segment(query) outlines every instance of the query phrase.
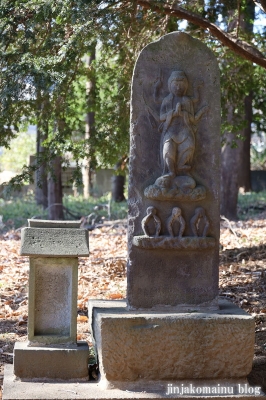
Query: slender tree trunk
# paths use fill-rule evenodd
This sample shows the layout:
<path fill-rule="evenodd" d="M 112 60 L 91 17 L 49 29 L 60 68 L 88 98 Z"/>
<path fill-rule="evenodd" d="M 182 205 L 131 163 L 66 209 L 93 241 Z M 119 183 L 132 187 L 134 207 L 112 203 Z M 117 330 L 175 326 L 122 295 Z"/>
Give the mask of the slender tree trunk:
<path fill-rule="evenodd" d="M 243 187 L 245 192 L 251 191 L 251 183 L 250 160 L 250 152 L 251 132 L 252 134 L 251 127 L 253 114 L 252 111 L 252 93 L 245 97 L 245 119 L 248 125 L 244 129 L 242 134 L 245 139 L 240 143 L 241 151 L 241 155 L 239 167 L 239 187 Z"/>
<path fill-rule="evenodd" d="M 246 128 L 241 132 L 245 139 L 246 140 L 236 140 L 237 147 L 232 147 L 232 143 L 235 139 L 235 135 L 229 132 L 225 135 L 226 143 L 222 149 L 222 163 L 221 186 L 221 214 L 227 218 L 233 220 L 237 220 L 237 204 L 239 187 L 243 185 L 245 192 L 250 191 L 251 187 L 250 168 L 250 145 L 251 133 L 252 111 L 252 95 L 250 95 L 245 97 L 245 118 L 247 122 Z M 229 121 L 232 125 L 232 108 L 231 106 L 228 115 Z"/>
<path fill-rule="evenodd" d="M 42 163 L 35 173 L 35 199 L 37 204 L 43 206 L 43 208 L 47 208 L 48 204 L 48 189 L 47 176 L 46 167 L 45 163 Z M 38 162 L 38 158 L 41 157 L 42 154 L 44 150 L 42 143 L 47 137 L 47 132 L 45 136 L 43 135 L 41 130 L 37 125 L 37 131 L 36 150 L 37 158 L 36 162 Z"/>
<path fill-rule="evenodd" d="M 47 171 L 47 166 L 45 162 L 41 160 L 44 152 L 43 142 L 47 139 L 48 135 L 48 120 L 46 117 L 46 108 L 50 99 L 47 96 L 43 95 L 42 96 L 39 90 L 37 93 L 37 110 L 36 114 L 37 122 L 36 150 L 36 163 L 39 167 L 35 173 L 35 197 L 36 203 L 43 206 L 43 208 L 47 208 L 48 204 L 48 194 Z"/>
<path fill-rule="evenodd" d="M 48 182 L 48 218 L 51 220 L 64 220 L 63 205 L 63 193 L 62 189 L 61 170 L 61 157 L 57 157 L 52 160 L 50 165 L 52 173 L 49 171 Z"/>
<path fill-rule="evenodd" d="M 114 169 L 117 171 L 117 174 L 112 177 L 112 200 L 116 202 L 120 202 L 125 200 L 124 192 L 125 186 L 125 173 L 124 173 L 127 161 L 127 156 L 123 156 L 120 161 L 116 164 Z"/>
<path fill-rule="evenodd" d="M 221 214 L 230 219 L 235 220 L 237 219 L 237 204 L 239 185 L 239 173 L 241 160 L 244 156 L 243 144 L 238 139 L 237 144 L 237 148 L 232 148 L 231 144 L 235 137 L 236 136 L 229 132 L 226 135 L 226 143 L 222 150 L 222 164 L 221 187 Z M 254 20 L 254 5 L 252 0 L 247 0 L 245 14 L 240 14 L 238 19 L 234 19 L 229 23 L 228 30 L 229 32 L 236 28 L 237 35 L 239 28 L 244 29 L 247 34 L 253 30 L 253 26 L 251 22 L 253 16 Z M 233 104 L 228 106 L 228 120 L 232 125 L 233 121 Z M 250 140 L 246 140 L 246 145 L 248 148 L 250 144 Z M 246 157 L 250 158 L 250 154 L 246 155 Z M 247 166 L 249 161 L 245 160 Z M 249 148 L 245 150 L 249 153 Z M 233 9 L 232 14 L 233 16 L 234 11 Z"/>
<path fill-rule="evenodd" d="M 95 128 L 95 114 L 94 110 L 95 104 L 95 75 L 93 69 L 92 64 L 96 57 L 96 43 L 91 44 L 91 51 L 86 63 L 87 67 L 90 71 L 90 79 L 87 81 L 86 86 L 87 106 L 88 111 L 86 115 L 85 130 L 85 139 L 89 140 Z M 83 165 L 83 194 L 85 199 L 88 199 L 91 193 L 92 187 L 92 182 L 90 168 L 90 160 L 91 154 L 88 154 L 88 157 L 84 160 Z"/>
<path fill-rule="evenodd" d="M 251 191 L 251 183 L 250 160 L 250 150 L 251 134 L 252 132 L 251 127 L 253 114 L 252 109 L 252 100 L 253 96 L 251 91 L 248 96 L 246 96 L 244 101 L 245 117 L 247 124 L 242 134 L 245 139 L 242 143 L 242 156 L 240 161 L 239 174 L 239 186 L 244 188 L 244 191 L 247 192 Z M 241 26 L 247 35 L 252 34 L 254 26 L 253 22 L 255 18 L 255 5 L 253 0 L 246 0 L 246 11 L 244 16 L 241 22 Z M 250 78 L 252 81 L 252 76 Z"/>
<path fill-rule="evenodd" d="M 125 200 L 124 192 L 125 180 L 125 176 L 121 175 L 114 175 L 112 178 L 112 200 L 116 202 L 120 202 Z"/>
<path fill-rule="evenodd" d="M 241 153 L 240 147 L 232 148 L 231 143 L 235 138 L 235 135 L 231 133 L 226 133 L 227 143 L 223 146 L 222 151 L 222 159 L 221 190 L 221 215 L 223 215 L 227 218 L 231 220 L 237 220 L 237 214 L 238 186 L 238 177 L 239 165 Z"/>

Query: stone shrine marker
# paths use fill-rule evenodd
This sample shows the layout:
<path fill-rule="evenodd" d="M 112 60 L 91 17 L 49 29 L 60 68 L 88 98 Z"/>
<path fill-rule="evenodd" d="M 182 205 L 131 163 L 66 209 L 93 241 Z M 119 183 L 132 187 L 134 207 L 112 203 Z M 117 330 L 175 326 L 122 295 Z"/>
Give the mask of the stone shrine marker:
<path fill-rule="evenodd" d="M 132 90 L 130 178 L 129 185 L 129 252 L 128 275 L 128 309 L 190 308 L 201 307 L 217 308 L 218 282 L 218 261 L 220 212 L 219 206 L 220 162 L 220 110 L 219 71 L 216 59 L 212 53 L 204 44 L 184 33 L 176 32 L 164 36 L 159 40 L 150 44 L 141 52 L 136 64 L 134 72 Z"/>
<path fill-rule="evenodd" d="M 204 44 L 184 33 L 175 32 L 164 36 L 143 49 L 136 63 L 133 77 L 131 113 L 131 147 L 129 193 L 128 286 L 127 302 L 90 301 L 91 323 L 102 382 L 111 382 L 114 387 L 146 392 L 148 383 L 164 387 L 164 382 L 188 380 L 200 385 L 208 379 L 223 380 L 245 378 L 251 369 L 254 345 L 254 319 L 229 302 L 220 299 L 218 305 L 218 269 L 220 214 L 219 209 L 220 157 L 220 94 L 218 65 L 214 56 Z"/>
<path fill-rule="evenodd" d="M 88 233 L 85 229 L 80 229 L 80 221 L 48 221 L 32 219 L 28 221 L 30 226 L 22 229 L 21 254 L 30 256 L 28 335 L 28 342 L 16 342 L 14 350 L 14 373 L 16 377 L 23 379 L 87 379 L 88 373 L 88 366 L 89 349 L 86 342 L 77 342 L 77 302 L 78 280 L 78 256 L 89 256 Z"/>
<path fill-rule="evenodd" d="M 222 398 L 251 399 L 255 397 L 239 392 L 239 384 L 247 384 L 245 378 L 251 370 L 254 350 L 255 327 L 253 318 L 230 302 L 220 299 L 218 304 L 218 248 L 219 244 L 220 110 L 219 70 L 215 58 L 205 45 L 184 33 L 174 32 L 149 45 L 139 54 L 133 77 L 131 119 L 131 154 L 129 200 L 129 240 L 128 301 L 89 300 L 89 309 L 91 328 L 100 375 L 100 383 L 90 383 L 73 387 L 64 385 L 62 395 L 52 387 L 49 392 L 27 397 L 13 396 L 13 375 L 7 370 L 3 400 L 78 398 L 86 400 L 99 399 L 162 399 L 183 397 L 169 388 L 191 385 L 202 390 L 210 387 L 233 387 L 229 394 L 222 391 Z M 56 320 L 51 327 L 53 308 L 47 296 L 43 299 L 37 292 L 35 284 L 31 285 L 30 293 L 36 307 L 28 310 L 32 321 L 29 325 L 30 347 L 15 348 L 15 376 L 24 378 L 22 357 L 28 356 L 27 377 L 32 377 L 36 367 L 45 378 L 52 369 L 50 377 L 68 379 L 84 376 L 87 353 L 85 348 L 83 359 L 78 353 L 78 346 L 73 341 L 74 323 L 74 307 L 67 300 L 69 291 L 64 283 L 64 294 L 58 293 L 57 283 L 53 278 L 55 262 L 38 258 L 48 254 L 41 247 L 43 237 L 57 239 L 56 257 L 72 257 L 84 254 L 81 248 L 83 231 L 68 228 L 69 235 L 63 234 L 62 241 L 68 245 L 62 247 L 54 227 L 43 229 L 39 226 L 26 229 L 22 253 L 31 255 L 32 277 L 44 287 L 53 279 L 50 288 L 56 302 L 59 297 L 67 312 L 64 319 L 63 305 Z M 68 282 L 70 287 L 76 288 L 75 263 L 71 264 L 66 259 L 56 265 L 60 272 L 57 281 Z M 200 398 L 188 392 L 184 392 L 186 399 Z M 202 392 L 204 398 L 213 398 L 211 392 Z M 46 370 L 41 368 L 44 355 Z M 43 346 L 36 347 L 41 338 Z M 39 357 L 32 355 L 34 348 Z M 61 373 L 61 365 L 66 368 Z"/>

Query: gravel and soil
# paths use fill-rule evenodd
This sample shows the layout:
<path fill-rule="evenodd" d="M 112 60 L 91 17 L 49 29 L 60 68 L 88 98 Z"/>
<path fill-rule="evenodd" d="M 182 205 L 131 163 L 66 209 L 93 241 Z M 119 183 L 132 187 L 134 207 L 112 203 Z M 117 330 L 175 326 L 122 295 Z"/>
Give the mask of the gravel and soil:
<path fill-rule="evenodd" d="M 231 300 L 249 313 L 255 318 L 256 326 L 256 342 L 254 352 L 254 364 L 253 369 L 249 377 L 250 383 L 261 387 L 266 391 L 266 227 L 266 211 L 248 220 L 234 222 L 221 218 L 220 261 L 220 296 Z M 121 299 L 126 297 L 126 223 L 116 223 L 94 229 L 90 234 L 90 257 L 79 259 L 79 279 L 77 321 L 78 325 L 78 340 L 85 340 L 90 344 L 91 340 L 88 328 L 87 307 L 88 299 L 96 298 L 107 299 Z M 27 308 L 28 304 L 27 293 L 29 266 L 28 257 L 19 256 L 20 240 L 20 231 L 11 231 L 0 236 L 0 292 L 1 296 L 0 311 L 0 385 L 2 385 L 4 365 L 13 362 L 13 349 L 15 341 L 25 341 L 27 337 Z M 93 362 L 93 354 L 90 362 Z"/>

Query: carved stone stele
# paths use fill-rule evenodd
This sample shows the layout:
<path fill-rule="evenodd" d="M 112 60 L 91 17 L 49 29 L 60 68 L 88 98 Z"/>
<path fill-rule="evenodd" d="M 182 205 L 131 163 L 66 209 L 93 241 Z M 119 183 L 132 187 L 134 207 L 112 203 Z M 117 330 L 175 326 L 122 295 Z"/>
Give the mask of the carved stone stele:
<path fill-rule="evenodd" d="M 175 32 L 164 36 L 145 47 L 140 54 L 135 67 L 132 85 L 131 108 L 131 137 L 129 195 L 129 219 L 128 244 L 129 250 L 128 273 L 128 307 L 132 309 L 158 309 L 162 307 L 177 308 L 184 305 L 214 304 L 218 293 L 218 255 L 220 214 L 219 209 L 220 151 L 220 102 L 219 71 L 215 57 L 206 45 L 184 33 Z M 174 209 L 182 211 L 181 217 L 172 215 Z M 155 208 L 156 214 L 151 213 Z"/>

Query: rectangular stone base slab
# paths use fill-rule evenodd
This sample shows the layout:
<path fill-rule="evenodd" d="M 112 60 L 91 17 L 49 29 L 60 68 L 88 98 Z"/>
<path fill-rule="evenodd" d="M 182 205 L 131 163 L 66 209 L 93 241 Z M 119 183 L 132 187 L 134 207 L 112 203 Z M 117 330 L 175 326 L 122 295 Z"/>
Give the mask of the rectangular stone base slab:
<path fill-rule="evenodd" d="M 76 346 L 66 347 L 68 346 L 54 347 L 28 347 L 26 342 L 16 342 L 14 349 L 14 373 L 16 377 L 23 379 L 58 379 L 62 380 L 79 379 L 81 380 L 88 379 L 88 370 L 89 348 L 86 342 L 79 342 Z"/>
<path fill-rule="evenodd" d="M 129 311 L 118 302 L 112 301 L 109 306 L 107 301 L 92 301 L 90 305 L 92 318 L 92 329 L 98 357 L 101 378 L 110 382 L 122 381 L 127 382 L 142 381 L 201 379 L 235 379 L 244 378 L 251 372 L 254 350 L 255 330 L 254 319 L 244 311 L 228 301 L 223 300 L 219 302 L 220 310 L 213 312 L 196 312 L 168 313 Z"/>
<path fill-rule="evenodd" d="M 128 384 L 122 384 L 120 388 L 107 389 L 102 387 L 100 383 L 86 382 L 81 383 L 73 382 L 25 382 L 17 379 L 13 374 L 13 369 L 12 365 L 6 365 L 4 375 L 3 396 L 3 400 L 58 400 L 62 399 L 69 400 L 75 399 L 82 400 L 122 400 L 127 399 L 131 400 L 140 399 L 144 399 L 151 400 L 156 398 L 157 400 L 169 398 L 173 399 L 196 400 L 202 399 L 237 400 L 246 400 L 265 399 L 266 397 L 260 390 L 260 395 L 255 395 L 255 389 L 257 394 L 259 390 L 251 387 L 244 380 L 232 381 L 207 381 L 171 382 L 173 388 L 177 388 L 188 387 L 193 389 L 207 387 L 227 387 L 229 391 L 233 390 L 234 395 L 226 394 L 209 396 L 203 395 L 188 395 L 166 394 L 169 390 L 169 382 L 136 383 Z M 245 390 L 254 394 L 249 394 L 239 393 Z"/>

